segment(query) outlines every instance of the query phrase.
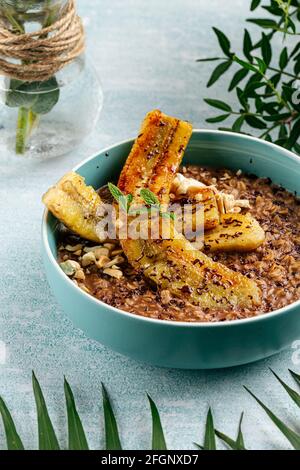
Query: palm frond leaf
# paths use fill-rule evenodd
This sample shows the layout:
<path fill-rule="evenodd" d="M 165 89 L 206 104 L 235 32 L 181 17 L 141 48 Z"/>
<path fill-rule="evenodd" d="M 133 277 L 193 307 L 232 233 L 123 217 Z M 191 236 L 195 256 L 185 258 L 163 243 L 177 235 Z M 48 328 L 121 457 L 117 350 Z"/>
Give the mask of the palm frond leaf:
<path fill-rule="evenodd" d="M 289 395 L 296 404 L 299 408 L 300 406 L 300 395 L 293 389 L 286 384 L 272 369 L 270 369 L 273 374 L 275 377 L 284 388 Z"/>
<path fill-rule="evenodd" d="M 39 383 L 33 371 L 32 374 L 32 382 L 35 400 L 36 404 L 38 425 L 39 447 L 40 450 L 58 450 L 60 449 L 58 441 L 51 421 L 48 412 L 45 400 Z"/>
<path fill-rule="evenodd" d="M 64 377 L 64 390 L 65 394 L 66 404 L 68 423 L 68 444 L 69 450 L 89 450 L 88 444 L 82 423 L 76 408 L 76 406 L 72 390 L 69 384 Z"/>
<path fill-rule="evenodd" d="M 152 450 L 167 450 L 167 447 L 161 422 L 160 416 L 156 405 L 152 399 L 149 395 L 147 395 L 150 405 L 152 420 Z"/>
<path fill-rule="evenodd" d="M 281 432 L 289 441 L 294 448 L 296 450 L 300 450 L 300 435 L 298 434 L 290 428 L 270 410 L 262 401 L 258 398 L 246 387 L 245 388 L 248 392 L 257 402 L 264 410 L 273 422 Z"/>
<path fill-rule="evenodd" d="M 299 387 L 300 385 L 300 375 L 289 369 L 289 371 L 291 375 Z"/>
<path fill-rule="evenodd" d="M 111 404 L 109 398 L 107 391 L 104 385 L 102 384 L 103 407 L 104 411 L 105 426 L 106 446 L 106 450 L 122 450 L 117 423 Z"/>
<path fill-rule="evenodd" d="M 194 443 L 199 449 L 204 450 L 216 450 L 216 444 L 215 433 L 213 417 L 212 412 L 210 407 L 207 414 L 205 429 L 204 443 L 203 445 L 196 443 Z"/>
<path fill-rule="evenodd" d="M 23 444 L 17 431 L 12 417 L 3 399 L 0 396 L 0 411 L 2 418 L 6 437 L 7 447 L 8 450 L 24 450 Z"/>
<path fill-rule="evenodd" d="M 243 434 L 242 431 L 242 422 L 244 413 L 242 413 L 239 422 L 238 431 L 236 441 L 225 434 L 217 430 L 215 430 L 215 434 L 222 440 L 233 450 L 247 450 L 245 447 Z"/>

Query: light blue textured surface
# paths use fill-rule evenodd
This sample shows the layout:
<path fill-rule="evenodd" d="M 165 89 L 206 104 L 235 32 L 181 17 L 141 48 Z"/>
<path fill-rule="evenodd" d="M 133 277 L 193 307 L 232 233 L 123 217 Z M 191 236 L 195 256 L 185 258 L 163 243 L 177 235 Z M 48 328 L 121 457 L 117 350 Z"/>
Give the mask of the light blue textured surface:
<path fill-rule="evenodd" d="M 295 409 L 268 370 L 270 366 L 287 379 L 287 367 L 300 368 L 292 363 L 292 349 L 271 359 L 248 366 L 218 371 L 183 371 L 152 368 L 118 355 L 87 338 L 66 319 L 50 292 L 44 275 L 40 253 L 40 222 L 43 208 L 40 199 L 43 192 L 63 174 L 82 159 L 99 149 L 135 134 L 145 113 L 152 108 L 159 107 L 164 111 L 192 121 L 195 127 L 206 127 L 205 118 L 210 110 L 202 103 L 203 96 L 224 97 L 224 85 L 222 81 L 209 92 L 205 87 L 211 66 L 194 62 L 199 57 L 213 54 L 218 50 L 210 27 L 214 25 L 227 30 L 238 48 L 242 34 L 241 25 L 246 13 L 246 0 L 175 0 L 171 1 L 107 0 L 79 0 L 78 5 L 87 27 L 89 52 L 102 79 L 105 95 L 104 110 L 97 130 L 92 138 L 74 153 L 63 158 L 38 164 L 20 160 L 8 161 L 3 154 L 0 159 L 0 210 L 1 230 L 0 256 L 1 262 L 0 291 L 0 340 L 5 342 L 7 347 L 6 364 L 0 364 L 0 392 L 11 409 L 26 447 L 33 448 L 37 445 L 35 410 L 31 387 L 31 369 L 35 370 L 49 404 L 49 410 L 61 441 L 66 443 L 63 391 L 63 373 L 67 376 L 78 402 L 78 407 L 92 447 L 99 448 L 103 443 L 103 421 L 101 413 L 100 382 L 104 381 L 109 391 L 120 423 L 121 437 L 126 448 L 148 448 L 150 443 L 150 417 L 145 391 L 154 398 L 160 410 L 169 448 L 193 448 L 192 442 L 202 439 L 204 420 L 208 405 L 212 405 L 217 428 L 231 435 L 235 434 L 239 415 L 242 410 L 246 411 L 244 426 L 247 445 L 252 448 L 287 448 L 286 442 L 270 424 L 269 420 L 242 388 L 246 384 L 293 425 Z M 4 441 L 1 429 L 2 448 Z"/>

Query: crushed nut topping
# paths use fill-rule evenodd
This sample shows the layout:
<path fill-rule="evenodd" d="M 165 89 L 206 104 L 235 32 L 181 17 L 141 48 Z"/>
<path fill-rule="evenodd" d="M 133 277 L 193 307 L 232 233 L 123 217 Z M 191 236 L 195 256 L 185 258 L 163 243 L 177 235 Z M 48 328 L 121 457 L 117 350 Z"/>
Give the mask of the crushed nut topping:
<path fill-rule="evenodd" d="M 192 192 L 194 193 L 198 188 L 200 189 L 205 187 L 211 189 L 215 194 L 220 214 L 233 213 L 239 213 L 242 208 L 250 209 L 250 204 L 249 200 L 240 199 L 236 199 L 232 194 L 228 194 L 218 190 L 215 185 L 206 185 L 200 181 L 193 178 L 188 178 L 183 175 L 178 173 L 175 178 L 172 185 L 171 191 L 178 195 L 183 195 Z"/>

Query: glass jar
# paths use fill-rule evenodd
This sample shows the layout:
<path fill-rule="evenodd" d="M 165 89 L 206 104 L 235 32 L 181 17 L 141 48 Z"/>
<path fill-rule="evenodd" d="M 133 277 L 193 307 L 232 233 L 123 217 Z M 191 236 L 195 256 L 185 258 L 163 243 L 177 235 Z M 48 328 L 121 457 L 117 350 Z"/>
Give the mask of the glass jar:
<path fill-rule="evenodd" d="M 75 59 L 49 79 L 41 82 L 23 82 L 2 76 L 0 78 L 0 154 L 10 156 L 14 154 L 22 156 L 44 159 L 63 155 L 78 146 L 93 130 L 98 120 L 103 105 L 103 95 L 100 81 L 92 64 L 82 55 Z M 52 23 L 61 17 L 68 0 L 33 0 L 25 1 L 0 0 L 0 21 L 16 33 L 18 28 L 22 32 L 32 32 Z"/>

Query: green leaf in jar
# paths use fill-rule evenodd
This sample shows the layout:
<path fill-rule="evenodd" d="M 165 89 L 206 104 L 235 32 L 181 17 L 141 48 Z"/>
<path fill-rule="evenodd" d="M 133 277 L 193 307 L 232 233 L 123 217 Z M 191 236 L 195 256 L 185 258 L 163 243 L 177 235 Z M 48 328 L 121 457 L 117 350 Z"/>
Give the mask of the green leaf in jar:
<path fill-rule="evenodd" d="M 43 82 L 28 82 L 12 79 L 10 82 L 10 88 L 6 94 L 6 105 L 10 107 L 25 107 L 32 110 L 35 114 L 45 114 L 49 113 L 58 101 L 60 93 L 58 83 L 55 77 L 53 77 Z"/>

